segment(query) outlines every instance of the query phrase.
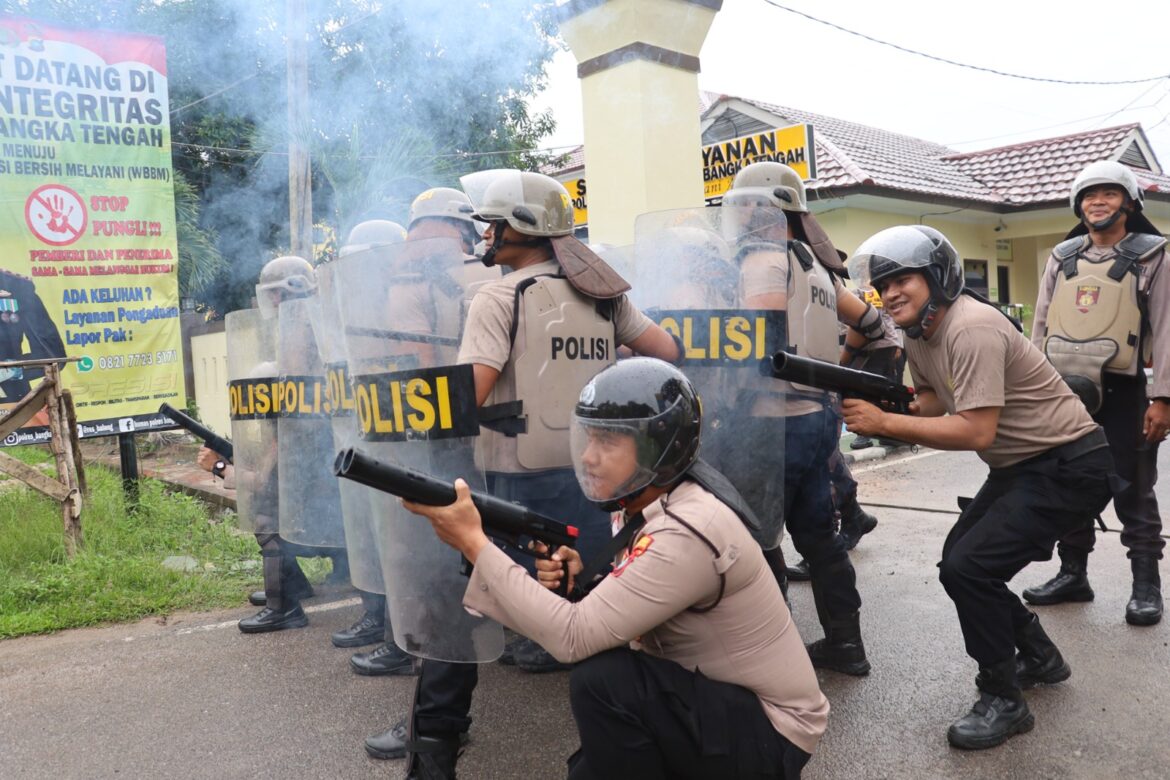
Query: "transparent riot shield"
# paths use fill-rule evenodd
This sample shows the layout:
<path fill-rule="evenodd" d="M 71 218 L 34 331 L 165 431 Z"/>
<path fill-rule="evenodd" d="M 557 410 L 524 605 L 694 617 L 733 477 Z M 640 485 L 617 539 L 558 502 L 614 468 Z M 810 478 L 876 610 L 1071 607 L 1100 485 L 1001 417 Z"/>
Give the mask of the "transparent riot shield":
<path fill-rule="evenodd" d="M 788 284 L 785 217 L 782 210 L 763 204 L 756 207 L 699 208 L 646 214 L 638 217 L 635 228 L 633 298 L 644 312 L 679 340 L 684 353 L 681 368 L 694 383 L 702 399 L 703 417 L 700 456 L 727 476 L 752 508 L 762 525 L 761 543 L 769 549 L 779 543 L 783 525 L 784 436 L 788 397 L 782 382 L 760 374 L 761 362 L 787 345 L 785 312 Z"/>
<path fill-rule="evenodd" d="M 316 345 L 325 367 L 326 391 L 335 452 L 352 447 L 357 444 L 357 427 L 352 393 L 350 385 L 335 274 L 341 261 L 336 261 L 317 268 L 318 291 L 315 306 L 311 307 L 313 330 Z M 351 480 L 340 480 L 338 485 L 345 541 L 351 581 L 355 588 L 370 593 L 385 594 L 379 547 L 371 503 L 374 491 Z"/>
<path fill-rule="evenodd" d="M 474 463 L 474 444 L 479 431 L 471 365 L 455 366 L 462 326 L 465 259 L 457 243 L 438 239 L 412 242 L 348 256 L 339 263 L 335 276 L 358 429 L 358 449 L 383 461 L 421 471 L 449 482 L 461 476 L 475 489 L 484 489 L 483 476 Z M 376 492 L 373 502 L 388 607 L 395 641 L 405 651 L 424 658 L 456 662 L 493 661 L 503 650 L 503 633 L 498 623 L 471 615 L 461 605 L 467 582 L 458 552 L 439 541 L 428 521 L 405 510 L 395 496 Z"/>
<path fill-rule="evenodd" d="M 238 523 L 242 530 L 258 533 L 276 533 L 278 515 L 277 424 L 273 393 L 277 373 L 273 341 L 275 321 L 264 319 L 257 308 L 230 312 L 225 318 L 230 414 L 233 448 Z"/>
<path fill-rule="evenodd" d="M 313 336 L 312 324 L 313 310 L 319 304 L 315 297 L 285 300 L 280 303 L 277 326 L 278 402 L 280 534 L 287 541 L 311 547 L 340 548 L 345 546 L 338 480 L 331 470 L 335 452 L 324 365 Z"/>

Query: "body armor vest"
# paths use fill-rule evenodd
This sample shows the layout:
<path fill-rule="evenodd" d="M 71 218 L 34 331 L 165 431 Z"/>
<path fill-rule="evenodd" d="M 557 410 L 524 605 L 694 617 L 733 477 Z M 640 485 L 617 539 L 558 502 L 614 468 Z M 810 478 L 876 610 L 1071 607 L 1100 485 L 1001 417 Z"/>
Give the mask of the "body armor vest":
<path fill-rule="evenodd" d="M 787 318 L 789 348 L 794 354 L 835 364 L 839 362 L 840 350 L 836 290 L 833 276 L 801 242 L 792 242 L 789 247 L 791 281 L 789 287 Z M 792 385 L 800 390 L 821 394 L 820 389 L 797 385 Z"/>
<path fill-rule="evenodd" d="M 515 397 L 520 401 L 525 424 L 524 432 L 517 433 L 517 458 L 524 468 L 539 470 L 572 467 L 569 440 L 570 420 L 581 390 L 594 375 L 615 362 L 616 336 L 614 323 L 600 312 L 598 302 L 577 291 L 563 276 L 536 276 L 517 287 L 515 329 L 524 328 L 524 342 L 521 353 L 513 355 Z"/>
<path fill-rule="evenodd" d="M 1062 242 L 1052 252 L 1060 265 L 1050 307 L 1044 343 L 1046 352 L 1059 370 L 1066 354 L 1077 351 L 1076 346 L 1100 355 L 1111 354 L 1103 368 L 1112 373 L 1136 376 L 1144 362 L 1149 359 L 1150 343 L 1143 338 L 1144 304 L 1139 289 L 1140 263 L 1164 247 L 1165 238 L 1140 233 L 1128 234 L 1117 246 L 1115 257 L 1094 261 L 1083 254 L 1089 243 L 1088 237 L 1079 237 Z"/>

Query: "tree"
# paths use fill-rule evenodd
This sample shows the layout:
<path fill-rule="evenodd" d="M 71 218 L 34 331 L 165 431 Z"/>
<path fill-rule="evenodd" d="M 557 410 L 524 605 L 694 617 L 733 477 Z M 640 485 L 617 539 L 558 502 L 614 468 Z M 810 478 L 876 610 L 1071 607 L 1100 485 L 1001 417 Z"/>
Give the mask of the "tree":
<path fill-rule="evenodd" d="M 532 114 L 527 101 L 545 85 L 545 66 L 552 52 L 550 11 L 529 0 L 412 0 L 408 4 L 371 0 L 319 0 L 310 4 L 311 122 L 299 132 L 314 155 L 314 213 L 341 231 L 370 213 L 405 220 L 408 203 L 424 187 L 455 184 L 460 173 L 488 167 L 534 167 L 545 159 L 534 150 L 555 125 L 549 113 Z M 284 14 L 282 2 L 250 3 L 225 0 L 0 0 L 4 11 L 74 26 L 112 28 L 163 35 L 167 43 L 174 167 L 192 192 L 175 190 L 182 218 L 196 220 L 181 230 L 181 263 L 198 263 L 201 267 L 180 271 L 195 296 L 221 313 L 246 305 L 260 266 L 288 245 Z"/>

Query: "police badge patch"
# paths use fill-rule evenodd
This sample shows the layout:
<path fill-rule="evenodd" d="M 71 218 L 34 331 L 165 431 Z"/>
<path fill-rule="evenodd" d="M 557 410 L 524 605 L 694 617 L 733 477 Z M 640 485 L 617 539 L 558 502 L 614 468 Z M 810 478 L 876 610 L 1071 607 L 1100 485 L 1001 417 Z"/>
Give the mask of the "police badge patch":
<path fill-rule="evenodd" d="M 1100 291 L 1101 287 L 1094 285 L 1078 285 L 1075 298 L 1077 309 L 1083 313 L 1087 313 L 1088 308 L 1096 305 L 1099 301 Z"/>

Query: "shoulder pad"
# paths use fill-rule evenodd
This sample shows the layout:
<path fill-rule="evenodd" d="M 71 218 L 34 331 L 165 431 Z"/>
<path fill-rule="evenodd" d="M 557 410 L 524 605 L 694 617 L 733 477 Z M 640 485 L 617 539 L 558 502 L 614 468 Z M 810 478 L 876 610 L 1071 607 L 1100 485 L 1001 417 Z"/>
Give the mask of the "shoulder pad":
<path fill-rule="evenodd" d="M 1152 235 L 1147 233 L 1129 233 L 1117 245 L 1118 251 L 1137 260 L 1144 260 L 1166 245 L 1167 241 L 1165 237 Z"/>
<path fill-rule="evenodd" d="M 1067 239 L 1057 244 L 1052 251 L 1053 255 L 1059 260 L 1063 260 L 1076 255 L 1085 245 L 1089 240 L 1088 236 L 1078 236 L 1076 237 Z"/>

